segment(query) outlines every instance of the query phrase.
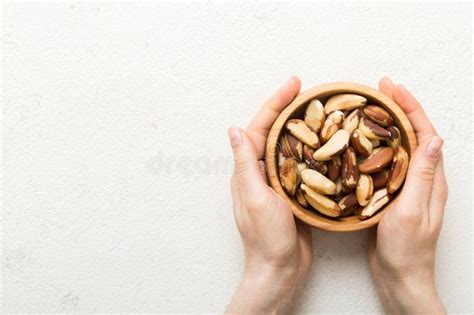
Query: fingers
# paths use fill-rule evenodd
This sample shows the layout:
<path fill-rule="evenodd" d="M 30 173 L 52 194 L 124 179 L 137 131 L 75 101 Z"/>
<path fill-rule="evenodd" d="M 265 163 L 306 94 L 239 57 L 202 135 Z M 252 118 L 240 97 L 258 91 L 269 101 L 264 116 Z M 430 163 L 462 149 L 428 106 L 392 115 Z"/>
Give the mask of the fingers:
<path fill-rule="evenodd" d="M 376 250 L 377 230 L 378 226 L 377 226 L 370 228 L 368 231 L 368 238 L 367 240 L 369 261 L 370 260 L 374 257 Z"/>
<path fill-rule="evenodd" d="M 402 200 L 406 201 L 409 206 L 407 211 L 430 209 L 430 218 L 432 217 L 438 221 L 442 220 L 442 216 L 447 195 L 446 188 L 443 163 L 440 157 L 443 140 L 436 136 L 436 131 L 427 116 L 422 107 L 413 95 L 401 84 L 395 86 L 389 78 L 385 77 L 379 83 L 379 89 L 384 93 L 394 99 L 406 114 L 410 121 L 416 134 L 419 145 L 411 160 L 405 186 L 402 195 Z"/>
<path fill-rule="evenodd" d="M 416 99 L 404 86 L 400 84 L 396 86 L 394 84 L 388 77 L 383 77 L 379 83 L 379 89 L 388 96 L 394 99 L 406 114 L 415 130 L 419 142 L 421 142 L 428 137 L 437 134 L 435 130 L 422 107 Z"/>
<path fill-rule="evenodd" d="M 308 265 L 310 269 L 311 267 L 311 263 L 313 254 L 312 253 L 312 238 L 311 227 L 298 219 L 295 216 L 295 220 L 297 231 L 298 236 L 301 248 L 301 252 L 302 258 L 306 263 L 305 265 Z"/>
<path fill-rule="evenodd" d="M 241 222 L 241 203 L 240 192 L 239 192 L 237 180 L 235 176 L 232 176 L 231 181 L 231 186 L 232 204 L 233 208 L 234 218 L 237 223 Z"/>
<path fill-rule="evenodd" d="M 265 102 L 260 110 L 252 120 L 247 128 L 247 133 L 248 135 L 255 145 L 257 156 L 260 160 L 264 155 L 265 144 L 268 133 L 273 123 L 280 113 L 294 98 L 299 92 L 301 87 L 301 83 L 300 79 L 294 76 L 271 97 Z"/>
<path fill-rule="evenodd" d="M 312 240 L 311 227 L 295 217 L 295 221 L 298 234 L 302 243 L 301 244 L 304 250 L 311 251 L 312 251 Z"/>
<path fill-rule="evenodd" d="M 448 187 L 445 175 L 444 168 L 444 162 L 442 153 L 436 165 L 433 185 L 433 189 L 431 194 L 430 205 L 430 222 L 433 222 L 437 227 L 441 227 L 442 222 L 444 214 L 444 210 L 448 195 Z"/>
<path fill-rule="evenodd" d="M 419 211 L 420 213 L 428 209 L 435 177 L 435 169 L 440 156 L 443 140 L 436 136 L 432 136 L 432 137 L 420 145 L 416 150 L 411 159 L 404 187 L 400 197 L 402 206 L 405 210 L 413 213 Z"/>
<path fill-rule="evenodd" d="M 395 87 L 394 83 L 387 77 L 385 77 L 381 79 L 379 83 L 379 90 L 391 98 L 393 98 L 393 91 Z"/>
<path fill-rule="evenodd" d="M 428 138 L 432 135 L 436 135 L 436 131 L 428 118 L 422 107 L 415 98 L 404 86 L 399 84 L 394 88 L 393 93 L 393 97 L 394 99 L 406 114 L 410 121 L 418 138 L 418 142 L 422 142 Z"/>
<path fill-rule="evenodd" d="M 229 139 L 233 150 L 235 168 L 234 169 L 234 176 L 237 183 L 240 194 L 249 196 L 263 194 L 267 187 L 260 171 L 256 152 L 253 143 L 243 129 L 232 127 L 228 130 Z"/>
<path fill-rule="evenodd" d="M 261 174 L 262 177 L 267 185 L 269 185 L 268 179 L 266 175 L 266 165 L 264 161 L 260 160 L 259 160 L 258 164 L 259 170 Z"/>
<path fill-rule="evenodd" d="M 240 195 L 237 180 L 237 178 L 233 175 L 231 178 L 231 192 L 233 204 L 233 208 L 235 209 L 240 207 Z"/>

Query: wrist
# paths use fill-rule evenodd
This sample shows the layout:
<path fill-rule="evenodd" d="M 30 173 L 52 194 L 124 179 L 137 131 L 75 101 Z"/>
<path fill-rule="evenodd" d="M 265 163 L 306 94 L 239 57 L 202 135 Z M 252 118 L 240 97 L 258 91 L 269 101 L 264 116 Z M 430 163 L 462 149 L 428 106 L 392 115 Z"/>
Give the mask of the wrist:
<path fill-rule="evenodd" d="M 269 266 L 250 268 L 247 266 L 246 270 L 238 289 L 237 289 L 227 310 L 228 313 L 290 313 L 293 309 L 300 290 L 299 291 L 298 274 L 292 270 L 275 268 Z"/>
<path fill-rule="evenodd" d="M 390 312 L 403 314 L 410 313 L 414 314 L 418 313 L 433 314 L 442 314 L 446 313 L 439 297 L 435 286 L 434 277 L 420 276 L 414 277 L 409 277 L 401 279 L 384 279 L 380 281 L 381 292 L 385 303 Z"/>

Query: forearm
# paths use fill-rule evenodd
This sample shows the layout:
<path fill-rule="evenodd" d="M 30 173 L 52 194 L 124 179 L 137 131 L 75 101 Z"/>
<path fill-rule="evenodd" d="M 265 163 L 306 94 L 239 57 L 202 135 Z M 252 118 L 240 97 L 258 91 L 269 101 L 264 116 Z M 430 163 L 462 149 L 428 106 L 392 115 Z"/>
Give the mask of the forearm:
<path fill-rule="evenodd" d="M 392 314 L 447 314 L 438 295 L 435 287 L 434 280 L 428 279 L 419 279 L 417 280 L 396 281 L 398 282 L 381 280 L 379 281 L 380 293 L 387 311 Z"/>

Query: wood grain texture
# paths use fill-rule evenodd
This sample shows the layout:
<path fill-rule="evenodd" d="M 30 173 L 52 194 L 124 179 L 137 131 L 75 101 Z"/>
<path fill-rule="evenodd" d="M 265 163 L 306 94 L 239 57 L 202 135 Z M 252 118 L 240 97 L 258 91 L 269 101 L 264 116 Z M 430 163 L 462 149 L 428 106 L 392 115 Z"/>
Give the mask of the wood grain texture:
<path fill-rule="evenodd" d="M 330 96 L 341 93 L 353 93 L 361 95 L 368 99 L 368 104 L 376 104 L 381 106 L 387 110 L 393 117 L 396 125 L 400 130 L 402 139 L 402 143 L 411 157 L 417 145 L 416 136 L 409 120 L 401 108 L 389 97 L 377 90 L 367 86 L 355 83 L 343 82 L 338 82 L 320 85 L 303 92 L 296 96 L 294 100 L 284 109 L 275 121 L 271 129 L 267 138 L 265 154 L 267 176 L 271 186 L 284 200 L 288 204 L 294 215 L 304 222 L 313 227 L 329 231 L 344 232 L 354 231 L 368 228 L 377 224 L 383 215 L 389 210 L 396 200 L 398 195 L 380 211 L 372 217 L 366 220 L 361 221 L 355 216 L 337 219 L 330 219 L 316 212 L 302 207 L 294 200 L 287 195 L 280 183 L 278 172 L 278 168 L 277 157 L 279 149 L 278 141 L 281 135 L 287 120 L 296 117 L 301 117 L 309 101 L 316 98 L 324 103 Z"/>

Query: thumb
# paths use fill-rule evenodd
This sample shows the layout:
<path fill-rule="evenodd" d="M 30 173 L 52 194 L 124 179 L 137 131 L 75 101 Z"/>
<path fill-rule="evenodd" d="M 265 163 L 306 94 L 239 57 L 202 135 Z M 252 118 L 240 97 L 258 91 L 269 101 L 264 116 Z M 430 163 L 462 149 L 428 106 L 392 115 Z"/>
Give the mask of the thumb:
<path fill-rule="evenodd" d="M 229 140 L 232 147 L 234 159 L 234 176 L 236 179 L 240 192 L 244 195 L 249 194 L 249 196 L 263 194 L 266 187 L 262 174 L 259 168 L 259 164 L 257 158 L 257 153 L 253 143 L 243 129 L 235 127 L 230 127 L 228 131 Z"/>
<path fill-rule="evenodd" d="M 376 254 L 377 236 L 377 230 L 378 226 L 374 226 L 369 229 L 367 233 L 367 246 L 369 262 L 371 266 L 374 264 L 375 254 Z"/>
<path fill-rule="evenodd" d="M 436 165 L 439 158 L 444 140 L 437 136 L 433 136 L 422 143 L 415 151 L 412 157 L 408 171 L 406 181 L 403 190 L 402 200 L 409 202 L 413 205 L 414 201 L 418 209 L 427 209 L 431 194 L 433 184 Z"/>

